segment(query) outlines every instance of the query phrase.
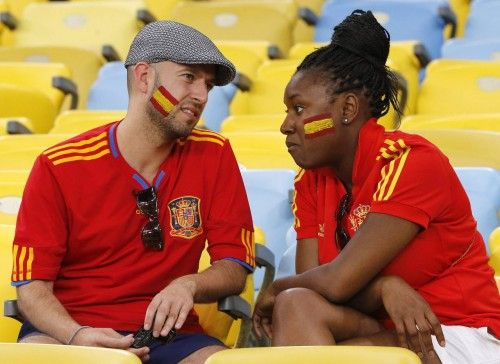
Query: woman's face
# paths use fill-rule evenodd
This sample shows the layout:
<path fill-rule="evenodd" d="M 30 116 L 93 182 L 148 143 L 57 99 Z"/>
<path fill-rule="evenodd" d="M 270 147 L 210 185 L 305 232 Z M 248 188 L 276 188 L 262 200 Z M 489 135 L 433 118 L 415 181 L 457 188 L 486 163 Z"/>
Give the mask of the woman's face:
<path fill-rule="evenodd" d="M 285 89 L 284 100 L 287 115 L 280 129 L 282 133 L 286 135 L 286 144 L 289 152 L 297 164 L 303 168 L 312 168 L 332 165 L 340 158 L 342 151 L 342 129 L 341 125 L 342 115 L 342 94 L 333 101 L 326 83 L 318 73 L 309 71 L 299 71 L 292 78 Z"/>

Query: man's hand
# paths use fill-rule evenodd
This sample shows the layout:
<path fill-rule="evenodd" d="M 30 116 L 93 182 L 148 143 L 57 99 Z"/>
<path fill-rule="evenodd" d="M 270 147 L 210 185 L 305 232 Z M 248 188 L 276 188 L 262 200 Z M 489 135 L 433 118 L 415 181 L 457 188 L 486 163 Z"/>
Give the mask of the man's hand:
<path fill-rule="evenodd" d="M 255 306 L 253 316 L 253 327 L 256 334 L 258 338 L 262 337 L 263 333 L 270 338 L 272 338 L 272 317 L 276 294 L 272 283 L 266 290 L 256 303 Z"/>
<path fill-rule="evenodd" d="M 149 348 L 145 347 L 137 349 L 131 347 L 133 340 L 133 336 L 131 335 L 124 336 L 110 328 L 95 328 L 90 327 L 82 329 L 80 332 L 79 331 L 72 341 L 72 345 L 87 346 L 102 347 L 127 350 L 135 354 L 143 361 L 147 361 L 149 358 Z"/>
<path fill-rule="evenodd" d="M 153 336 L 158 337 L 159 335 L 166 336 L 173 327 L 180 329 L 183 325 L 188 315 L 194 304 L 194 296 L 196 292 L 196 285 L 194 281 L 187 278 L 182 277 L 173 281 L 164 289 L 155 296 L 149 305 L 146 312 L 144 327 L 147 330 L 153 328 Z"/>
<path fill-rule="evenodd" d="M 418 293 L 403 280 L 398 277 L 391 276 L 385 278 L 381 290 L 382 301 L 386 311 L 394 323 L 400 346 L 411 349 L 417 353 L 421 358 L 426 357 L 436 357 L 431 339 L 431 335 L 435 335 L 437 340 L 441 346 L 445 346 L 445 340 L 440 323 L 428 304 Z"/>

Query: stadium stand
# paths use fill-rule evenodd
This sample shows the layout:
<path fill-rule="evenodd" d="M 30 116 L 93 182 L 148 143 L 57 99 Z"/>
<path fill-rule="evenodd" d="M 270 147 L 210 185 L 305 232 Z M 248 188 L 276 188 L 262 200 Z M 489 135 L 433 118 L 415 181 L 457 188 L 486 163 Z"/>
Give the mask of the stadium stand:
<path fill-rule="evenodd" d="M 496 14 L 500 14 L 500 2 L 487 0 L 488 1 L 480 0 L 476 0 L 471 2 L 470 10 L 464 32 L 464 39 L 482 39 L 497 38 L 500 33 L 500 25 L 496 16 Z"/>
<path fill-rule="evenodd" d="M 54 123 L 54 127 L 50 131 L 51 134 L 77 134 L 93 128 L 123 119 L 126 113 L 125 111 L 95 110 L 69 110 L 71 111 L 66 111 L 59 114 Z"/>
<path fill-rule="evenodd" d="M 500 132 L 500 113 L 483 113 L 479 114 L 475 113 L 466 113 L 468 114 L 452 115 L 439 115 L 427 114 L 411 115 L 407 116 L 402 119 L 401 128 L 402 130 L 415 128 L 422 129 L 465 129 L 480 130 Z"/>
<path fill-rule="evenodd" d="M 445 42 L 442 48 L 442 57 L 452 59 L 490 60 L 496 61 L 500 60 L 500 39 L 486 39 L 472 40 L 463 38 L 461 39 L 451 39 Z"/>

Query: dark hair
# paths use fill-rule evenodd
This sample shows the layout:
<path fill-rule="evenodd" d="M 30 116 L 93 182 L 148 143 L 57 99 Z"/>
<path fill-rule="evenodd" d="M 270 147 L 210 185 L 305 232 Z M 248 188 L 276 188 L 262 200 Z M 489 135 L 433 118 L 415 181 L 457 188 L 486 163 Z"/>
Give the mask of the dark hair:
<path fill-rule="evenodd" d="M 399 103 L 397 99 L 398 87 L 397 77 L 385 65 L 389 52 L 390 34 L 377 21 L 371 11 L 355 10 L 338 25 L 334 29 L 330 45 L 317 49 L 306 57 L 298 67 L 296 71 L 317 71 L 332 84 L 332 96 L 348 91 L 361 90 L 368 99 L 372 116 L 379 117 L 387 114 L 391 103 L 397 112 L 401 114 Z"/>

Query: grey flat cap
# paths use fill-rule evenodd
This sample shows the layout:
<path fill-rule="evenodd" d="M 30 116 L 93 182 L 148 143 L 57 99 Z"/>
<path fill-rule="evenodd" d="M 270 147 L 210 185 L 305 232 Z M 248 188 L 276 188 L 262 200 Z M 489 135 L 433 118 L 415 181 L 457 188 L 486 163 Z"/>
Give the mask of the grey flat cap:
<path fill-rule="evenodd" d="M 125 68 L 138 62 L 155 63 L 165 61 L 170 61 L 181 64 L 201 64 L 216 65 L 215 84 L 219 86 L 225 85 L 231 82 L 235 76 L 236 71 L 234 65 L 227 59 L 222 54 L 211 40 L 206 36 L 192 27 L 173 21 L 155 21 L 143 27 L 132 42 L 125 64 Z"/>

